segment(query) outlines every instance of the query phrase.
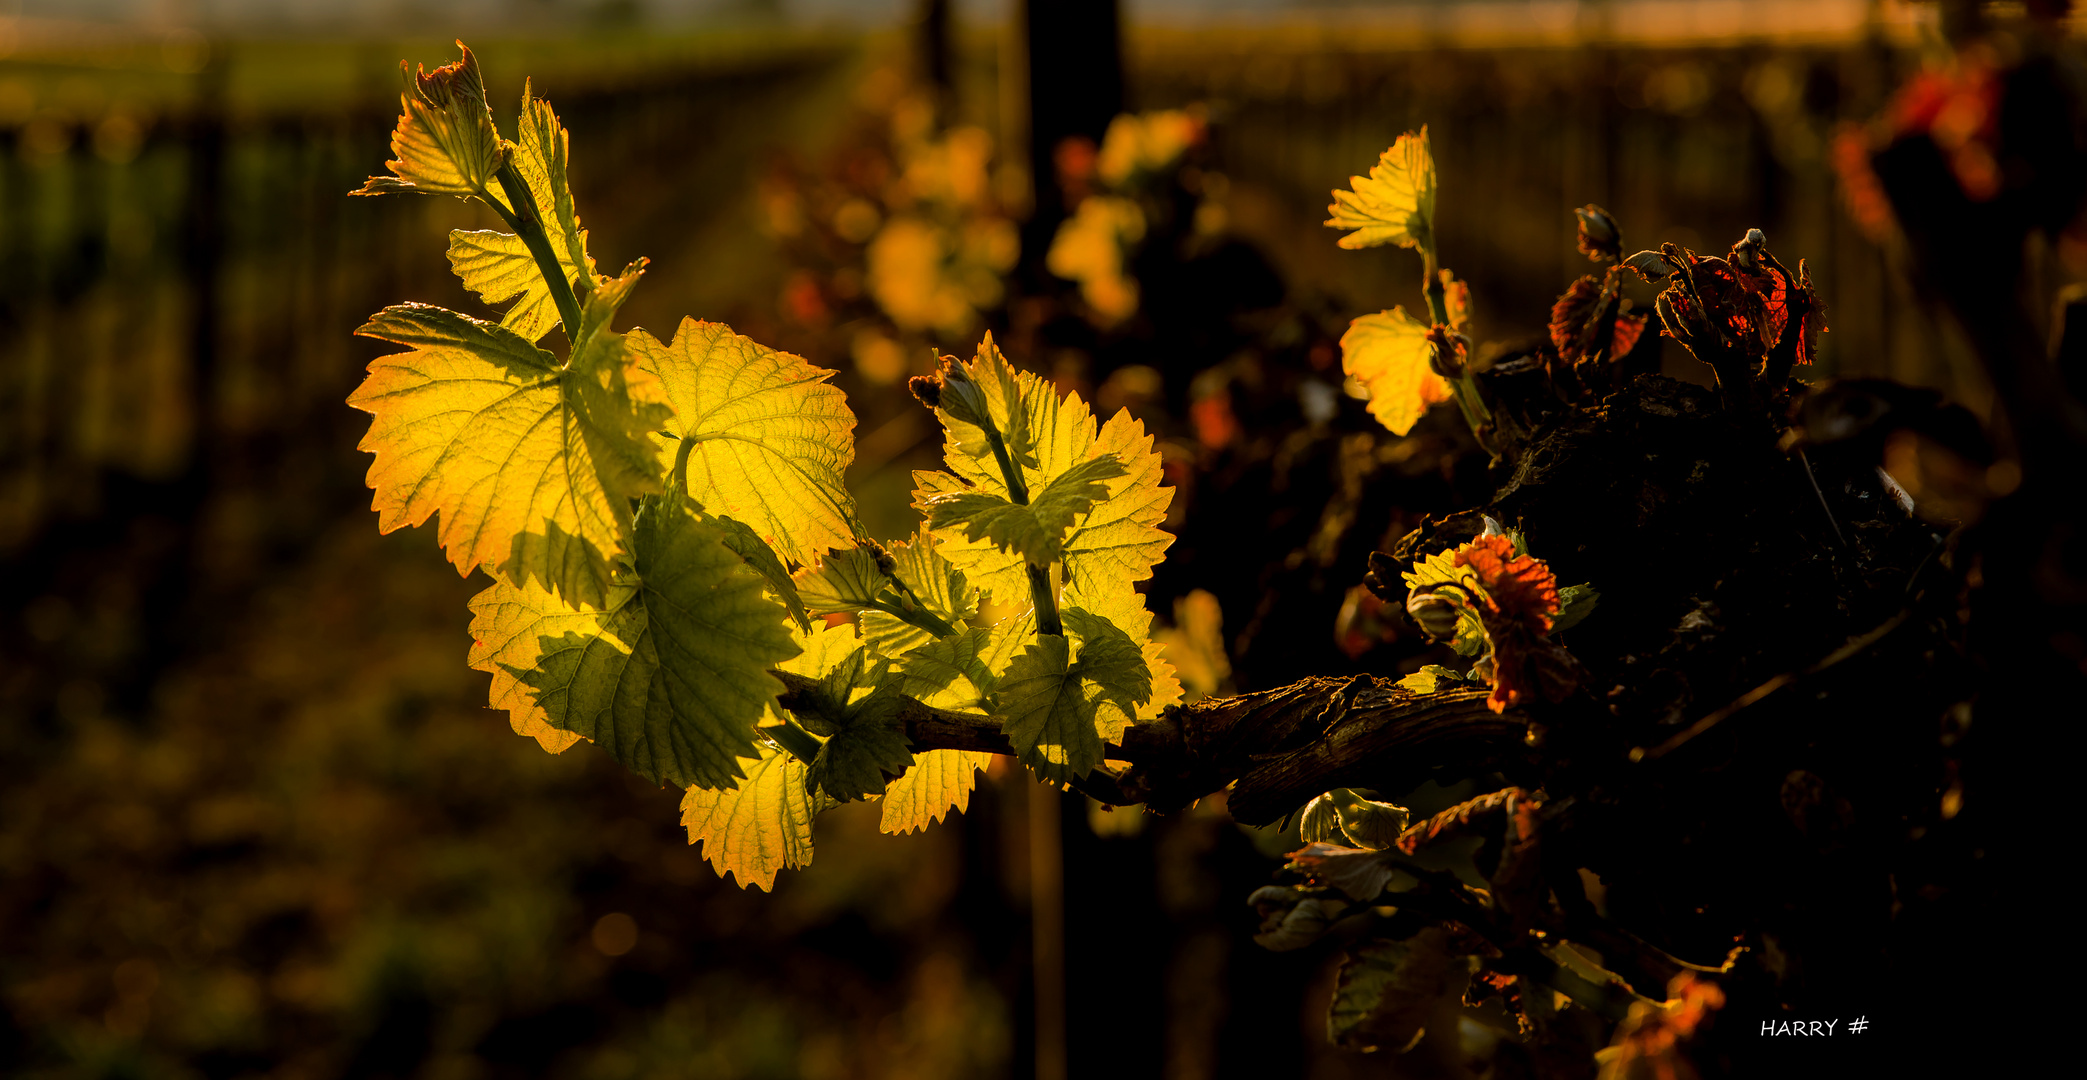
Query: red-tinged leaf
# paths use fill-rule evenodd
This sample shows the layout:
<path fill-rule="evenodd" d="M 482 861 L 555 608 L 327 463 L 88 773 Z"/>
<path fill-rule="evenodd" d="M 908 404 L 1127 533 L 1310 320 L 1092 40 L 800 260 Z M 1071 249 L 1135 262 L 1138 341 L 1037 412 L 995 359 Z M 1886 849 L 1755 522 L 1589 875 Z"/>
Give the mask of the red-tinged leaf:
<path fill-rule="evenodd" d="M 1486 595 L 1480 603 L 1493 614 L 1529 627 L 1539 633 L 1547 632 L 1560 609 L 1556 579 L 1546 564 L 1530 555 L 1515 556 L 1512 541 L 1507 535 L 1480 536 L 1455 554 L 1456 565 L 1473 569 Z"/>
<path fill-rule="evenodd" d="M 1551 340 L 1568 362 L 1581 359 L 1580 344 L 1581 333 L 1593 317 L 1602 292 L 1600 283 L 1592 274 L 1577 279 L 1553 305 L 1549 327 Z"/>
<path fill-rule="evenodd" d="M 1630 315 L 1624 314 L 1618 316 L 1615 321 L 1611 349 L 1611 355 L 1618 358 L 1628 355 L 1635 347 L 1648 321 L 1648 316 L 1643 314 Z"/>
<path fill-rule="evenodd" d="M 1468 283 L 1455 278 L 1450 270 L 1441 270 L 1439 276 L 1444 288 L 1445 310 L 1450 328 L 1459 333 L 1469 333 L 1471 321 L 1471 291 Z"/>
<path fill-rule="evenodd" d="M 1424 847 L 1490 831 L 1504 818 L 1511 800 L 1528 798 L 1529 794 L 1524 788 L 1510 787 L 1468 800 L 1407 828 L 1396 841 L 1396 848 L 1410 856 Z"/>

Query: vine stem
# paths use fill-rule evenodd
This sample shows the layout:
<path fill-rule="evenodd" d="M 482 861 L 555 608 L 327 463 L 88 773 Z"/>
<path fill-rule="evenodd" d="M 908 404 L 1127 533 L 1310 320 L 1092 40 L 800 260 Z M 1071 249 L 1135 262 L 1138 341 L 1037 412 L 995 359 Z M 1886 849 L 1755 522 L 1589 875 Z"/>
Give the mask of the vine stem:
<path fill-rule="evenodd" d="M 507 198 L 506 204 L 495 198 L 483 198 L 524 242 L 533 257 L 557 307 L 569 342 L 576 346 L 582 314 L 578 300 L 551 245 L 549 237 L 527 184 L 510 160 L 502 165 L 495 178 Z"/>
<path fill-rule="evenodd" d="M 1486 429 L 1493 418 L 1480 397 L 1471 372 L 1465 367 L 1450 384 L 1453 398 L 1481 446 L 1492 457 L 1497 459 L 1499 454 L 1490 443 Z M 1423 260 L 1423 291 L 1432 325 L 1448 326 L 1450 322 L 1446 304 L 1446 289 L 1443 283 L 1437 257 L 1431 242 L 1420 247 Z"/>
<path fill-rule="evenodd" d="M 1033 607 L 1037 616 L 1037 630 L 1039 634 L 1063 636 L 1064 631 L 1047 567 L 1029 563 L 1025 561 Z M 1019 468 L 1012 459 L 1000 434 L 987 416 L 981 425 L 1001 470 L 1009 492 L 1010 501 L 1017 505 L 1028 505 L 1029 496 Z"/>

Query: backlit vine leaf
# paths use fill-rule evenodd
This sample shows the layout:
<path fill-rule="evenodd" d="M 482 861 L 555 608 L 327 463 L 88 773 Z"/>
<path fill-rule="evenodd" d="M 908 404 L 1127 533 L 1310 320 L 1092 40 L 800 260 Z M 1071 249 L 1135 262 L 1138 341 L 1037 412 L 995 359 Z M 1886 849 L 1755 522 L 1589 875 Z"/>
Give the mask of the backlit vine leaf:
<path fill-rule="evenodd" d="M 1405 941 L 1368 940 L 1350 947 L 1341 963 L 1328 1020 L 1329 1040 L 1348 1049 L 1365 1051 L 1388 1048 L 1401 1053 L 1414 1048 L 1425 1034 L 1425 1025 L 1443 1011 L 1439 1003 L 1462 988 L 1466 975 L 1461 965 L 1454 963 L 1446 930 L 1431 925 Z M 1444 1017 L 1454 1023 L 1454 1011 Z"/>
<path fill-rule="evenodd" d="M 575 286 L 582 295 L 595 285 L 594 262 L 587 252 L 586 233 L 577 214 L 567 175 L 570 139 L 548 101 L 534 96 L 530 83 L 526 79 L 518 124 L 518 140 L 515 166 L 531 191 L 560 260 L 576 277 Z"/>
<path fill-rule="evenodd" d="M 635 580 L 618 581 L 604 606 L 571 606 L 543 590 L 498 583 L 473 599 L 471 667 L 493 674 L 490 702 L 509 710 L 518 730 L 538 721 L 592 740 L 629 768 L 656 781 L 683 786 L 726 787 L 740 774 L 737 760 L 752 753 L 756 724 L 782 687 L 767 670 L 798 653 L 781 606 L 763 595 L 761 580 L 723 542 L 720 528 L 675 505 L 654 505 L 639 517 L 635 537 Z"/>
<path fill-rule="evenodd" d="M 1174 491 L 1162 485 L 1162 464 L 1142 423 L 1123 410 L 1099 427 L 1086 403 L 1076 393 L 1060 398 L 1052 386 L 1032 374 L 1011 369 L 988 336 L 966 368 L 996 426 L 1012 435 L 1006 440 L 1030 494 L 1038 493 L 1085 461 L 1114 457 L 1127 471 L 1106 479 L 1107 496 L 1075 519 L 1061 546 L 1066 582 L 1095 578 L 1129 584 L 1147 578 L 1174 538 L 1157 526 L 1164 519 Z M 946 428 L 945 455 L 951 472 L 915 471 L 915 506 L 925 508 L 936 497 L 983 493 L 1007 500 L 1010 495 L 998 465 L 977 428 L 944 409 L 937 410 Z M 1028 598 L 1027 576 L 1022 555 L 1002 550 L 989 539 L 969 539 L 960 529 L 936 529 L 940 553 L 964 572 L 970 583 L 1004 603 L 1020 603 Z"/>
<path fill-rule="evenodd" d="M 1344 372 L 1364 385 L 1369 391 L 1368 409 L 1393 435 L 1407 435 L 1431 405 L 1452 399 L 1450 384 L 1431 367 L 1430 327 L 1397 307 L 1390 310 L 1354 319 L 1341 339 Z"/>
<path fill-rule="evenodd" d="M 807 789 L 805 765 L 765 739 L 757 747 L 758 756 L 742 757 L 737 764 L 744 775 L 735 787 L 713 790 L 690 786 L 681 803 L 682 822 L 693 844 L 702 842 L 702 853 L 720 875 L 735 874 L 741 886 L 771 890 L 779 869 L 808 866 L 813 856 L 813 820 L 833 803 L 821 794 Z"/>
<path fill-rule="evenodd" d="M 1419 670 L 1398 680 L 1398 685 L 1417 694 L 1427 695 L 1456 689 L 1467 684 L 1459 672 L 1447 667 L 1432 664 L 1422 666 Z"/>
<path fill-rule="evenodd" d="M 1151 696 L 1128 715 L 1118 713 L 1112 703 L 1105 701 L 1097 708 L 1100 727 L 1107 741 L 1119 740 L 1123 724 L 1154 719 L 1167 707 L 1185 700 L 1185 691 L 1172 663 L 1166 658 L 1167 644 L 1153 639 L 1151 631 L 1153 616 L 1140 593 L 1129 587 L 1089 578 L 1066 589 L 1062 600 L 1068 607 L 1081 609 L 1104 620 L 1137 646 L 1151 684 Z"/>
<path fill-rule="evenodd" d="M 978 617 L 979 590 L 971 587 L 965 574 L 939 553 L 929 530 L 924 525 L 910 542 L 896 542 L 887 546 L 894 564 L 894 574 L 929 611 L 954 627 L 962 627 Z M 864 638 L 882 654 L 895 657 L 913 650 L 930 640 L 929 632 L 883 611 L 867 610 L 858 617 Z"/>
<path fill-rule="evenodd" d="M 628 341 L 642 368 L 658 376 L 674 414 L 665 427 L 674 436 L 660 448 L 662 464 L 669 467 L 686 454 L 687 493 L 708 509 L 744 521 L 769 540 L 782 557 L 808 565 L 819 550 L 854 543 L 849 524 L 854 505 L 842 478 L 853 457 L 854 417 L 841 390 L 825 384 L 834 372 L 813 366 L 799 357 L 762 346 L 720 324 L 684 319 L 669 345 L 638 329 Z"/>
<path fill-rule="evenodd" d="M 984 715 L 991 713 L 991 696 L 1017 653 L 1034 635 L 1033 615 L 1025 615 L 991 628 L 975 627 L 924 644 L 907 653 L 898 663 L 898 685 L 902 693 L 934 708 Z"/>
<path fill-rule="evenodd" d="M 1126 475 L 1129 471 L 1112 456 L 1082 460 L 1056 476 L 1025 505 L 1012 503 L 998 494 L 974 491 L 944 493 L 925 500 L 931 529 L 960 529 L 966 541 L 990 541 L 997 550 L 1020 556 L 1033 565 L 1045 566 L 1061 557 L 1067 529 L 1107 497 L 1106 480 Z"/>
<path fill-rule="evenodd" d="M 507 160 L 508 151 L 494 124 L 479 67 L 471 51 L 458 42 L 461 59 L 428 72 L 401 62 L 402 112 L 390 141 L 394 159 L 385 163 L 393 175 L 369 178 L 356 195 L 411 192 L 469 197 L 486 193 L 495 175 Z"/>
<path fill-rule="evenodd" d="M 881 831 L 890 834 L 902 834 L 925 829 L 928 825 L 942 821 L 951 811 L 962 813 L 967 809 L 978 771 L 985 768 L 994 755 L 989 753 L 948 749 L 937 749 L 920 754 L 905 774 L 889 784 L 882 799 Z"/>
<path fill-rule="evenodd" d="M 1436 191 L 1436 176 L 1425 125 L 1419 132 L 1401 135 L 1381 156 L 1368 177 L 1351 177 L 1351 191 L 1334 191 L 1327 227 L 1355 230 L 1339 239 L 1339 246 L 1352 250 L 1388 244 L 1432 250 L 1432 228 Z"/>
<path fill-rule="evenodd" d="M 1555 578 L 1546 564 L 1532 556 L 1515 552 L 1512 540 L 1505 535 L 1484 535 L 1450 552 L 1456 567 L 1471 569 L 1476 578 L 1488 609 L 1524 625 L 1535 633 L 1548 633 L 1561 607 Z"/>
<path fill-rule="evenodd" d="M 610 554 L 623 546 L 624 500 L 658 490 L 657 467 L 644 436 L 668 416 L 657 381 L 627 362 L 614 335 L 604 331 L 567 366 L 509 330 L 436 307 L 408 303 L 384 309 L 356 333 L 409 347 L 411 351 L 378 358 L 348 403 L 373 417 L 360 448 L 376 455 L 367 475 L 381 532 L 421 523 L 440 510 L 439 539 L 462 574 L 481 564 L 517 584 L 541 584 L 577 604 L 600 606 L 608 594 Z"/>
<path fill-rule="evenodd" d="M 850 546 L 830 550 L 814 564 L 806 566 L 794 576 L 794 582 L 809 611 L 814 614 L 851 613 L 871 605 L 884 591 L 890 580 L 880 567 L 875 555 L 866 549 Z"/>
<path fill-rule="evenodd" d="M 1065 608 L 1061 615 L 1072 636 L 1040 635 L 1010 664 L 994 695 L 995 713 L 1003 718 L 1003 730 L 1021 760 L 1046 779 L 1057 784 L 1086 775 L 1103 761 L 1103 735 L 1098 727 L 1100 707 L 1107 702 L 1119 716 L 1132 716 L 1152 695 L 1152 680 L 1144 655 L 1126 635 L 1103 619 L 1076 608 Z"/>

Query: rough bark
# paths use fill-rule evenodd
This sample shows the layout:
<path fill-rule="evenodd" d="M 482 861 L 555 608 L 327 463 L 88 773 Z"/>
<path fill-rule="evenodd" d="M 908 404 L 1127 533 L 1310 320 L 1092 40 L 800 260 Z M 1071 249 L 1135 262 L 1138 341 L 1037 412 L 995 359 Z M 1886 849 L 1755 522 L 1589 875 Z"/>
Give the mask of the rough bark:
<path fill-rule="evenodd" d="M 1485 689 L 1417 695 L 1388 679 L 1362 675 L 1345 678 L 1314 677 L 1265 691 L 1201 701 L 1171 709 L 1159 719 L 1127 728 L 1121 744 L 1109 747 L 1109 758 L 1132 763 L 1120 777 L 1091 784 L 1097 796 L 1169 812 L 1230 786 L 1229 808 L 1235 819 L 1251 825 L 1273 822 L 1333 786 L 1365 786 L 1401 790 L 1422 783 L 1438 770 L 1450 766 L 1465 774 L 1487 768 L 1522 745 L 1527 723 L 1515 714 L 1494 714 L 1487 706 Z M 899 715 L 915 750 L 954 749 L 1012 755 L 1013 750 L 996 721 L 984 715 L 934 708 L 908 698 Z M 788 709 L 816 682 L 790 672 L 775 672 L 787 687 L 779 702 Z"/>

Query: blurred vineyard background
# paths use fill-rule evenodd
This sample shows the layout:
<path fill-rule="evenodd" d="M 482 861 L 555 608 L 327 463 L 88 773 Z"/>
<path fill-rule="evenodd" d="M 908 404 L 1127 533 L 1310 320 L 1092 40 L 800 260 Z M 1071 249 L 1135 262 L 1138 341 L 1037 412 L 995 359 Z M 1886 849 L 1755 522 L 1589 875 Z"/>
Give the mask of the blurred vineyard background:
<path fill-rule="evenodd" d="M 1634 249 L 1664 240 L 1720 251 L 1752 226 L 1809 263 L 1829 306 L 1821 374 L 1878 374 L 1938 387 L 1983 413 L 1988 398 L 1956 344 L 1845 212 L 1830 158 L 1838 127 L 1870 116 L 1923 52 L 1926 12 L 1895 4 L 1148 4 L 1076 3 L 1060 8 L 753 6 L 667 19 L 634 2 L 559 17 L 553 4 L 481 5 L 329 30 L 125 18 L 121 3 L 0 17 L 0 909 L 0 1073 L 52 1077 L 799 1077 L 1456 1075 L 1476 1030 L 1430 1033 L 1431 1053 L 1363 1058 L 1324 1046 L 1325 956 L 1259 951 L 1245 893 L 1266 882 L 1284 838 L 1243 833 L 1213 804 L 1171 820 L 1102 811 L 997 774 L 964 817 L 908 839 L 878 835 L 874 806 L 827 816 L 815 864 L 761 895 L 718 880 L 677 827 L 677 793 L 649 789 L 585 747 L 552 758 L 484 707 L 484 677 L 463 667 L 469 595 L 422 529 L 377 537 L 355 447 L 366 421 L 341 404 L 377 347 L 350 332 L 383 304 L 411 298 L 482 312 L 447 272 L 445 231 L 495 223 L 458 201 L 344 198 L 383 162 L 399 57 L 439 64 L 465 33 L 502 103 L 530 76 L 572 129 L 575 190 L 604 266 L 654 260 L 624 321 L 662 332 L 692 313 L 835 367 L 860 419 L 855 485 L 880 536 L 910 532 L 907 470 L 935 462 L 929 417 L 902 394 L 903 377 L 992 329 L 1017 361 L 1160 433 L 1179 540 L 1149 594 L 1206 692 L 1380 667 L 1397 626 L 1354 609 L 1364 556 L 1433 513 L 1476 501 L 1493 483 L 1450 423 L 1390 439 L 1341 388 L 1337 341 L 1350 316 L 1420 298 L 1407 252 L 1340 252 L 1319 224 L 1329 191 L 1421 123 L 1436 140 L 1444 262 L 1473 284 L 1481 339 L 1540 336 L 1553 298 L 1587 266 L 1573 250 L 1573 206 L 1607 206 Z M 1163 150 L 1112 164 L 1108 122 L 1129 111 Z M 1133 208 L 1107 242 L 1059 229 L 1106 200 Z M 1037 1002 L 1038 969 L 1064 966 L 1064 1011 Z M 1649 362 L 1695 378 L 1677 349 Z"/>

